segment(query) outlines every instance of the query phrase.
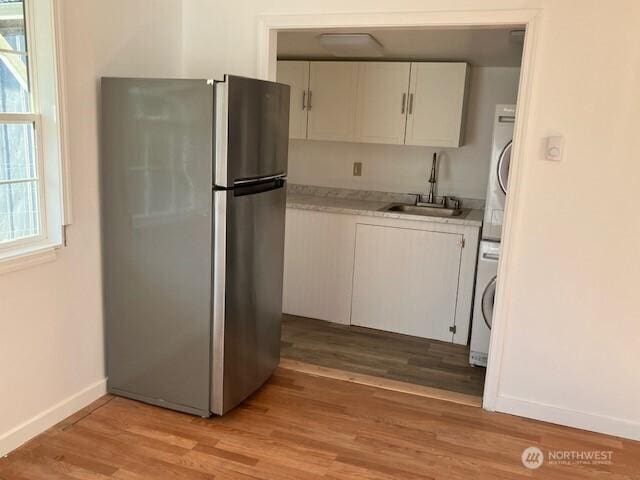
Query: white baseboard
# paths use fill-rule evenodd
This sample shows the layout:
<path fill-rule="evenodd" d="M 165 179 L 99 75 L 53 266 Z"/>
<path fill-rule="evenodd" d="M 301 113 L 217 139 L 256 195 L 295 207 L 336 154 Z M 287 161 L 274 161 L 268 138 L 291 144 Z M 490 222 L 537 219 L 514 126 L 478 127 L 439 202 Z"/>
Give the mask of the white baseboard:
<path fill-rule="evenodd" d="M 91 403 L 106 394 L 106 378 L 99 381 L 72 395 L 7 432 L 0 434 L 0 457 L 4 456 L 37 435 L 43 432 Z"/>
<path fill-rule="evenodd" d="M 520 398 L 503 395 L 499 395 L 496 400 L 495 410 L 501 412 L 566 426 L 615 436 L 635 440 L 640 440 L 640 423 L 618 418 L 591 413 L 576 411 L 541 403 L 528 401 Z"/>

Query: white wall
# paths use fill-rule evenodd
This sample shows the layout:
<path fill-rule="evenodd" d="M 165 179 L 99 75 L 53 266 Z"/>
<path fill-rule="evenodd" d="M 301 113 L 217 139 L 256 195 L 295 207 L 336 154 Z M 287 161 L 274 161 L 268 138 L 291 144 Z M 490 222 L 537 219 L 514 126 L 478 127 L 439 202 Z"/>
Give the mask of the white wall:
<path fill-rule="evenodd" d="M 290 140 L 289 179 L 294 183 L 344 188 L 405 193 L 426 193 L 428 186 L 427 182 L 430 172 L 433 151 L 442 151 L 438 182 L 438 193 L 442 195 L 454 195 L 470 198 L 485 199 L 491 150 L 495 104 L 516 102 L 520 68 L 493 67 L 485 68 L 476 67 L 471 69 L 470 87 L 464 147 L 436 150 L 426 147 L 299 140 Z M 353 162 L 362 162 L 362 177 L 353 177 L 352 172 Z"/>
<path fill-rule="evenodd" d="M 499 390 L 499 409 L 632 437 L 640 438 L 640 369 L 638 365 L 638 339 L 640 335 L 640 303 L 638 297 L 640 219 L 636 198 L 640 187 L 640 135 L 636 132 L 640 110 L 637 87 L 640 83 L 640 2 L 633 0 L 485 0 L 482 9 L 541 8 L 541 35 L 534 79 L 529 142 L 523 146 L 523 183 L 520 193 L 522 213 L 513 227 L 514 257 L 509 273 L 508 321 Z M 239 0 L 232 2 L 189 0 L 183 6 L 185 68 L 188 75 L 209 76 L 230 72 L 254 76 L 257 71 L 257 15 L 265 13 L 321 13 L 478 10 L 477 0 L 318 0 L 303 2 L 295 0 Z M 559 132 L 566 137 L 565 156 L 560 164 L 541 161 L 542 137 Z"/>
<path fill-rule="evenodd" d="M 68 230 L 69 247 L 59 250 L 58 260 L 27 269 L 0 275 L 0 455 L 92 400 L 104 392 L 104 367 L 98 207 L 98 78 L 102 75 L 167 75 L 179 72 L 181 48 L 181 4 L 174 0 L 83 0 L 64 4 L 63 17 L 69 123 L 68 127 L 74 223 Z"/>

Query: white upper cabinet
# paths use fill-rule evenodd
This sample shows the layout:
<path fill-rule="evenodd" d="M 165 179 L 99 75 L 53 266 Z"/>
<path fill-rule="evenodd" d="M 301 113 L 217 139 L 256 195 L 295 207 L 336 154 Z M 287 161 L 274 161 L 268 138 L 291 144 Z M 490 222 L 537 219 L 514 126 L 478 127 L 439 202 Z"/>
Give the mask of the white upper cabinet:
<path fill-rule="evenodd" d="M 307 100 L 309 80 L 309 61 L 278 61 L 277 68 L 277 81 L 290 86 L 290 103 L 289 134 L 290 138 L 303 139 L 307 138 Z"/>
<path fill-rule="evenodd" d="M 355 140 L 359 142 L 394 144 L 403 144 L 405 136 L 406 117 L 409 81 L 410 63 L 402 62 L 358 62 L 358 71 Z"/>
<path fill-rule="evenodd" d="M 462 143 L 468 70 L 467 63 L 396 62 L 301 61 L 278 61 L 277 81 L 291 86 L 290 112 L 290 138 L 350 142 L 417 145 L 435 147 L 459 147 Z"/>
<path fill-rule="evenodd" d="M 318 140 L 355 141 L 355 118 L 357 91 L 357 82 L 358 62 L 310 62 L 309 94 L 307 106 L 308 110 L 308 139 Z"/>
<path fill-rule="evenodd" d="M 468 67 L 467 63 L 446 63 L 412 63 L 411 68 L 408 111 L 405 144 L 410 145 L 419 145 L 435 147 L 459 147 L 462 141 L 466 87 Z"/>

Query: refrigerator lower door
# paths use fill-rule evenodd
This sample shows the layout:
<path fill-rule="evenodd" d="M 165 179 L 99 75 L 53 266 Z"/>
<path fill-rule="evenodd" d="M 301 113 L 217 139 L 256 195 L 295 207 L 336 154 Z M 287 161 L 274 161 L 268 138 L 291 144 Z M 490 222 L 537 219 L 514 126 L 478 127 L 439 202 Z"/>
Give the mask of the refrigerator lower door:
<path fill-rule="evenodd" d="M 282 314 L 282 291 L 286 192 L 282 181 L 273 181 L 268 184 L 246 185 L 230 190 L 214 191 L 215 220 L 214 225 L 214 268 L 213 343 L 211 409 L 212 413 L 222 415 L 237 405 L 258 389 L 270 376 L 279 363 L 281 318 Z"/>

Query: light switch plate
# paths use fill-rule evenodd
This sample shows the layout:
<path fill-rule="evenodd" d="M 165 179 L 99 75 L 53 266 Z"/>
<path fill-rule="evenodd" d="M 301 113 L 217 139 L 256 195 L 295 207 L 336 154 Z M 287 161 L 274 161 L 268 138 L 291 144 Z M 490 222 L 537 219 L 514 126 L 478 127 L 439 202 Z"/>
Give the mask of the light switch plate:
<path fill-rule="evenodd" d="M 360 162 L 354 162 L 353 167 L 353 176 L 361 176 L 362 174 L 362 163 Z"/>
<path fill-rule="evenodd" d="M 551 161 L 561 161 L 563 153 L 564 145 L 564 137 L 560 136 L 551 136 L 547 138 L 547 142 L 545 152 L 545 159 Z"/>

